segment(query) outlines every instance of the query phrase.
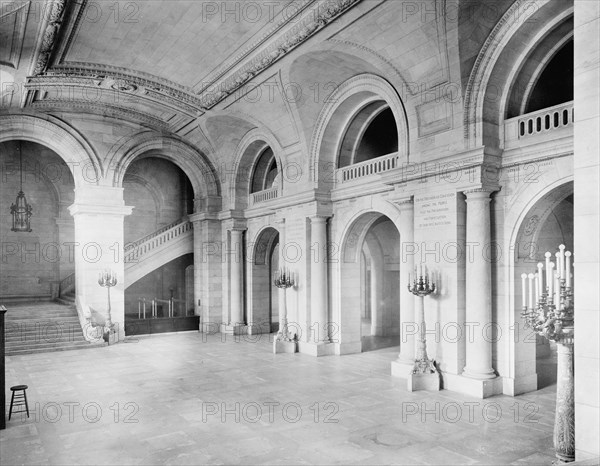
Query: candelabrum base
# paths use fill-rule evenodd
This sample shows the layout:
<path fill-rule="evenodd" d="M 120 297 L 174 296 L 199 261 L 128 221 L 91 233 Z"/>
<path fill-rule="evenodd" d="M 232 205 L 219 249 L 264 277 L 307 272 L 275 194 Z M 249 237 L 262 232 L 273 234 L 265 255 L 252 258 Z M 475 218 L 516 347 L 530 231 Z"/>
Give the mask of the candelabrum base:
<path fill-rule="evenodd" d="M 296 353 L 298 348 L 297 347 L 297 342 L 290 340 L 284 340 L 276 338 L 273 343 L 273 354 L 284 353 Z"/>
<path fill-rule="evenodd" d="M 416 391 L 420 390 L 431 391 L 440 391 L 440 374 L 436 371 L 433 373 L 409 373 L 407 380 L 407 387 L 408 391 Z"/>
<path fill-rule="evenodd" d="M 237 324 L 229 323 L 231 324 L 223 324 L 221 327 L 221 333 L 229 335 L 243 335 L 248 333 L 248 328 L 245 324 L 241 323 Z"/>
<path fill-rule="evenodd" d="M 414 359 L 413 361 L 401 359 L 396 360 L 391 362 L 391 375 L 394 377 L 405 379 L 411 374 L 414 367 Z"/>

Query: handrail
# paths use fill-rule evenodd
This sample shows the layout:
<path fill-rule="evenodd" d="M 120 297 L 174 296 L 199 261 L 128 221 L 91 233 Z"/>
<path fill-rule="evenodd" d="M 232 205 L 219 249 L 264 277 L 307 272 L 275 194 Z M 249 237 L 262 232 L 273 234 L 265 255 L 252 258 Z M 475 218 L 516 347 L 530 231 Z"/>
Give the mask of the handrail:
<path fill-rule="evenodd" d="M 155 249 L 170 240 L 176 238 L 193 229 L 193 223 L 186 218 L 159 230 L 133 243 L 128 244 L 125 248 L 125 263 L 129 263 L 135 261 L 145 254 Z"/>
<path fill-rule="evenodd" d="M 59 286 L 59 294 L 58 292 L 59 297 L 61 297 L 69 291 L 74 290 L 75 288 L 75 273 L 72 273 L 60 281 Z"/>
<path fill-rule="evenodd" d="M 175 221 L 170 224 L 166 225 L 151 233 L 133 242 L 129 243 L 125 245 L 124 251 L 128 251 L 145 242 L 180 224 L 184 223 L 189 221 L 187 217 L 182 218 Z"/>
<path fill-rule="evenodd" d="M 505 120 L 505 141 L 511 141 L 550 132 L 573 125 L 574 121 L 574 108 L 573 101 L 557 105 Z"/>
<path fill-rule="evenodd" d="M 268 201 L 279 197 L 279 186 L 273 186 L 273 187 L 260 191 L 250 194 L 250 204 L 253 205 Z"/>
<path fill-rule="evenodd" d="M 168 317 L 174 317 L 175 311 L 174 313 L 176 303 L 184 303 L 187 301 L 173 298 L 167 299 L 151 298 L 142 297 L 138 299 L 138 319 L 146 319 L 146 305 L 148 301 L 151 306 L 151 314 L 152 318 L 157 318 L 157 304 L 168 304 Z M 186 310 L 186 317 L 187 315 L 187 308 Z"/>
<path fill-rule="evenodd" d="M 399 153 L 394 153 L 382 156 L 345 167 L 336 170 L 336 180 L 339 180 L 343 183 L 347 182 L 368 176 L 381 173 L 398 168 L 399 164 Z"/>

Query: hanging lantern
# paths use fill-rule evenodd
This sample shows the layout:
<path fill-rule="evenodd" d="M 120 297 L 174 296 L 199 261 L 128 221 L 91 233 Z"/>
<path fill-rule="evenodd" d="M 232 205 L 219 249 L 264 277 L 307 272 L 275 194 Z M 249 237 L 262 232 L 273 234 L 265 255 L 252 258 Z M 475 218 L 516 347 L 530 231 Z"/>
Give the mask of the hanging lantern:
<path fill-rule="evenodd" d="M 12 231 L 19 232 L 31 232 L 30 219 L 32 215 L 32 206 L 28 204 L 22 187 L 23 182 L 22 160 L 21 145 L 19 141 L 19 147 L 18 147 L 20 163 L 20 189 L 17 195 L 16 203 L 11 205 L 11 211 L 13 222 Z"/>

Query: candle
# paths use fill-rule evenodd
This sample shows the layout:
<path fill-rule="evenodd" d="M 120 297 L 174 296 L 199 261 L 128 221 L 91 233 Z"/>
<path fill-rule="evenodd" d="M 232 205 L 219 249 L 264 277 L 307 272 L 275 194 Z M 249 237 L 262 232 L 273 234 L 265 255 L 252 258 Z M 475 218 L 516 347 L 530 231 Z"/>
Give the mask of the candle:
<path fill-rule="evenodd" d="M 526 273 L 522 273 L 521 275 L 522 281 L 522 304 L 523 308 L 526 308 L 527 307 L 526 298 L 527 293 L 526 292 L 526 283 L 527 275 Z"/>
<path fill-rule="evenodd" d="M 533 293 L 534 295 L 533 286 L 534 273 L 529 273 L 528 275 L 529 283 L 529 308 L 532 309 L 533 309 Z"/>
<path fill-rule="evenodd" d="M 549 289 L 550 290 L 552 283 L 552 272 L 550 266 L 550 259 L 551 255 L 550 251 L 545 253 L 546 263 L 546 290 L 548 294 L 549 297 L 551 293 L 550 293 Z"/>
<path fill-rule="evenodd" d="M 554 272 L 553 271 L 554 267 L 554 263 L 550 262 L 549 261 L 548 272 L 547 270 L 548 286 L 548 295 L 549 299 L 552 299 L 553 294 L 554 276 L 553 277 Z"/>
<path fill-rule="evenodd" d="M 560 305 L 560 274 L 557 270 L 555 273 L 555 292 L 554 303 L 556 307 L 557 311 L 559 309 Z"/>
<path fill-rule="evenodd" d="M 538 291 L 537 289 L 538 297 L 541 298 L 542 296 L 544 291 L 543 284 L 543 271 L 542 273 L 543 266 L 543 262 L 542 264 L 541 262 L 537 264 L 538 272 Z"/>
<path fill-rule="evenodd" d="M 535 307 L 537 308 L 539 300 L 539 277 L 540 277 L 539 273 L 536 273 L 534 276 L 534 280 L 535 298 Z"/>
<path fill-rule="evenodd" d="M 410 286 L 411 282 L 411 274 L 409 271 L 408 276 L 408 286 Z"/>
<path fill-rule="evenodd" d="M 560 274 L 560 278 L 561 280 L 565 279 L 565 246 L 566 245 L 562 244 L 559 246 L 560 268 L 559 266 Z"/>
<path fill-rule="evenodd" d="M 571 272 L 570 267 L 571 253 L 572 252 L 569 251 L 565 252 L 566 260 L 566 287 L 570 289 L 571 283 Z"/>
<path fill-rule="evenodd" d="M 561 257 L 560 252 L 556 252 L 555 254 L 556 264 L 556 268 L 555 273 L 558 274 L 559 277 L 562 278 L 561 275 L 563 274 L 561 270 L 562 265 L 561 264 Z"/>

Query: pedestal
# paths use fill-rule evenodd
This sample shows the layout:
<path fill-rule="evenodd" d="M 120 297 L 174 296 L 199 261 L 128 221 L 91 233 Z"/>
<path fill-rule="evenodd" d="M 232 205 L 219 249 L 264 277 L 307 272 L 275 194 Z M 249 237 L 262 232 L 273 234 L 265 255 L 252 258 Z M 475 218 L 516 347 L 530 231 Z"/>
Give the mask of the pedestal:
<path fill-rule="evenodd" d="M 284 340 L 280 340 L 276 338 L 273 343 L 273 354 L 284 353 L 297 353 L 297 342 L 289 340 L 289 341 Z"/>
<path fill-rule="evenodd" d="M 440 391 L 440 376 L 438 372 L 426 374 L 420 374 L 422 373 L 415 374 L 411 372 L 408 376 L 407 383 L 407 387 L 408 391 L 426 390 L 431 391 Z"/>
<path fill-rule="evenodd" d="M 575 418 L 574 385 L 573 340 L 568 340 L 564 342 L 557 342 L 557 357 L 558 361 L 557 374 L 557 391 L 555 421 L 554 432 L 554 441 L 555 453 L 560 463 L 567 463 L 575 460 Z"/>

